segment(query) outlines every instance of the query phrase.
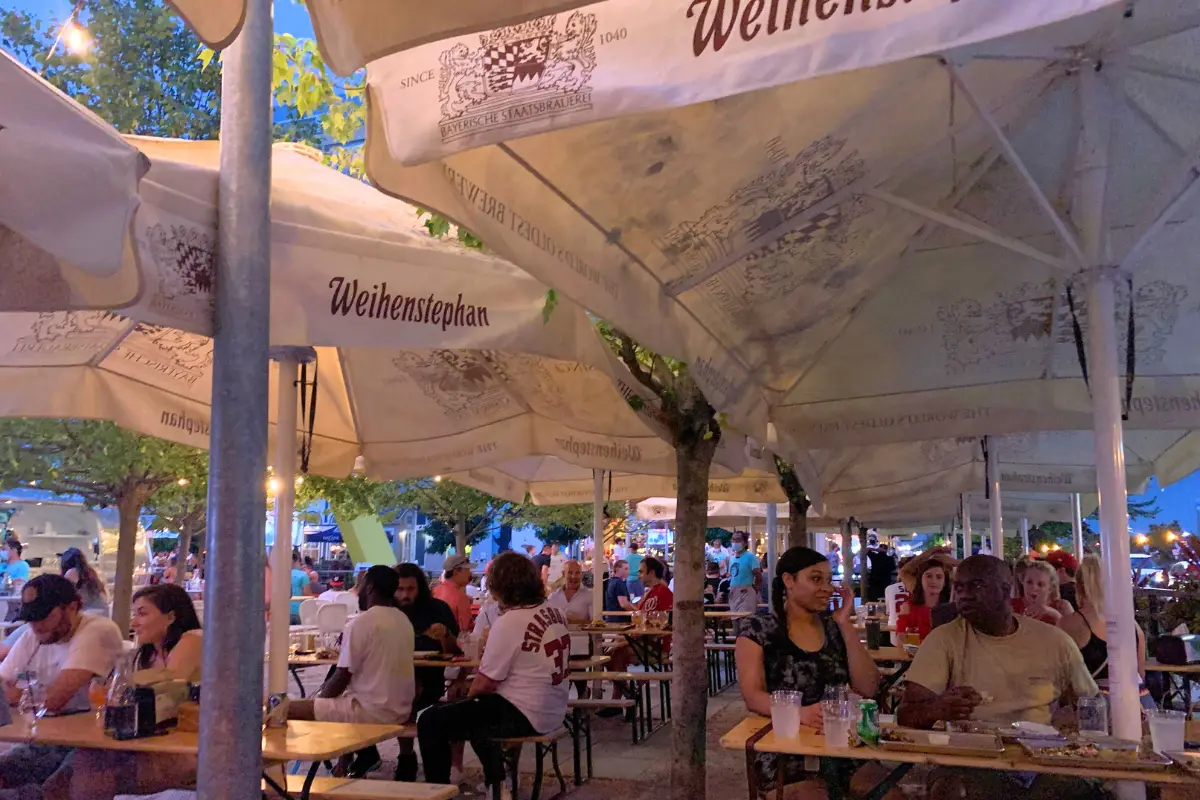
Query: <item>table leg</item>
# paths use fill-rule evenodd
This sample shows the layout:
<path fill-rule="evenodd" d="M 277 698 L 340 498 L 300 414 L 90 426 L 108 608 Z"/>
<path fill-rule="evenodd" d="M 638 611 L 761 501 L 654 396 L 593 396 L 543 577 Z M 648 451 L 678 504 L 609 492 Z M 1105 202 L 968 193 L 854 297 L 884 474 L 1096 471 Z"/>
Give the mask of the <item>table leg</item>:
<path fill-rule="evenodd" d="M 746 742 L 746 768 L 749 800 L 759 800 L 759 790 L 757 777 L 755 744 L 765 736 L 772 728 L 771 724 L 767 724 L 760 730 L 748 738 Z"/>
<path fill-rule="evenodd" d="M 264 780 L 271 789 L 278 794 L 278 796 L 287 800 L 292 800 L 285 787 L 286 786 L 281 786 L 273 779 L 268 771 L 264 770 L 262 774 Z"/>
<path fill-rule="evenodd" d="M 310 796 L 311 788 L 322 762 L 313 762 L 303 785 L 299 800 L 309 800 Z"/>

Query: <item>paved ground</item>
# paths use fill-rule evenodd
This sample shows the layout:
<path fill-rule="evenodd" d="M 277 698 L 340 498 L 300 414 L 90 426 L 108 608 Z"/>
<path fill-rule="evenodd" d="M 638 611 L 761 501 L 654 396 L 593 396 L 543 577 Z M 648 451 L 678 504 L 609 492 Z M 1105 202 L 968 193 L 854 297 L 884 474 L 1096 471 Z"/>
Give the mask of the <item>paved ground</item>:
<path fill-rule="evenodd" d="M 636 745 L 632 745 L 629 725 L 618 719 L 595 719 L 593 725 L 595 778 L 577 788 L 573 786 L 570 739 L 561 742 L 561 761 L 571 800 L 661 800 L 669 785 L 671 762 L 671 722 L 655 732 L 648 739 Z M 719 746 L 719 737 L 738 723 L 746 713 L 735 686 L 709 700 L 707 796 L 734 799 L 746 796 L 744 755 L 724 750 Z M 398 748 L 393 742 L 379 747 L 385 764 L 380 771 L 372 774 L 373 778 L 390 777 L 394 769 Z M 482 782 L 479 764 L 468 746 L 465 767 L 467 786 L 476 786 Z M 522 797 L 528 798 L 532 783 L 533 758 L 528 754 L 522 761 Z M 325 673 L 321 670 L 311 669 L 303 672 L 306 688 L 315 691 Z M 548 800 L 558 791 L 555 781 L 548 776 L 541 795 Z"/>

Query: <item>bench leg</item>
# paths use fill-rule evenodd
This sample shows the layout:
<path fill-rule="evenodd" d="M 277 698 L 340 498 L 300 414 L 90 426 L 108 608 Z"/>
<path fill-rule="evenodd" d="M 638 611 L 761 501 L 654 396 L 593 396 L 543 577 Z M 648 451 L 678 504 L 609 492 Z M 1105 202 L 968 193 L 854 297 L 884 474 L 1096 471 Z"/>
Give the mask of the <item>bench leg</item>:
<path fill-rule="evenodd" d="M 590 713 L 584 715 L 584 720 L 586 740 L 586 751 L 587 779 L 590 780 L 593 775 L 593 759 L 592 736 L 592 717 Z"/>
<path fill-rule="evenodd" d="M 558 755 L 558 742 L 555 741 L 550 744 L 551 761 L 554 772 L 559 784 L 559 796 L 566 795 L 566 783 L 559 764 Z"/>
<path fill-rule="evenodd" d="M 291 673 L 299 690 L 300 698 L 303 699 L 307 696 L 300 676 L 299 671 L 296 667 L 291 667 L 289 670 Z"/>
<path fill-rule="evenodd" d="M 580 786 L 582 782 L 581 767 L 580 737 L 582 734 L 582 716 L 581 709 L 574 709 L 572 712 L 572 722 L 570 728 L 572 738 L 574 781 L 575 786 Z"/>
<path fill-rule="evenodd" d="M 535 744 L 535 771 L 532 791 L 531 800 L 539 800 L 543 777 L 544 759 L 546 748 L 540 744 Z M 514 791 L 514 800 L 516 800 L 516 795 Z"/>

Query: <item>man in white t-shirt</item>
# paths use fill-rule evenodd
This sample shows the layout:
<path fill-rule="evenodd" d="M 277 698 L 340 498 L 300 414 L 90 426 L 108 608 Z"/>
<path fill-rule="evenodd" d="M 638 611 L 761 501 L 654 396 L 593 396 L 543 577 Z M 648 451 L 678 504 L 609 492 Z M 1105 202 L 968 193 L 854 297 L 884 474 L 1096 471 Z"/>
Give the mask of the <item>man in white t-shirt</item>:
<path fill-rule="evenodd" d="M 568 704 L 571 643 L 565 612 L 547 602 L 541 577 L 532 562 L 516 554 L 502 553 L 492 562 L 490 588 L 504 613 L 493 624 L 468 699 L 432 707 L 418 718 L 418 739 L 427 783 L 448 783 L 450 776 L 452 742 L 470 741 L 484 769 L 485 784 L 491 788 L 504 785 L 504 771 L 495 739 L 551 732 L 562 725 Z"/>
<path fill-rule="evenodd" d="M 360 580 L 358 596 L 360 612 L 346 627 L 336 669 L 313 699 L 295 701 L 289 705 L 289 719 L 360 723 L 401 724 L 409 719 L 415 692 L 413 657 L 415 633 L 407 615 L 397 607 L 395 599 L 399 578 L 394 568 L 378 565 L 370 568 Z"/>
<path fill-rule="evenodd" d="M 573 559 L 567 561 L 564 572 L 565 580 L 563 586 L 551 593 L 547 602 L 563 611 L 566 615 L 569 623 L 582 624 L 590 622 L 592 617 L 593 589 L 582 585 L 583 570 L 580 563 Z M 577 656 L 586 655 L 589 649 L 589 637 L 585 635 L 576 635 L 572 637 L 572 652 Z"/>
<path fill-rule="evenodd" d="M 23 586 L 20 619 L 30 624 L 0 664 L 0 678 L 8 703 L 18 702 L 26 679 L 36 673 L 37 682 L 45 688 L 44 705 L 49 714 L 83 711 L 89 709 L 88 688 L 93 678 L 108 676 L 122 652 L 122 638 L 118 627 L 106 617 L 81 613 L 81 600 L 73 583 L 58 575 L 48 574 L 35 577 Z M 26 785 L 42 785 L 64 761 L 71 749 L 38 745 L 18 745 L 0 758 L 0 798 L 7 794 L 4 790 Z"/>

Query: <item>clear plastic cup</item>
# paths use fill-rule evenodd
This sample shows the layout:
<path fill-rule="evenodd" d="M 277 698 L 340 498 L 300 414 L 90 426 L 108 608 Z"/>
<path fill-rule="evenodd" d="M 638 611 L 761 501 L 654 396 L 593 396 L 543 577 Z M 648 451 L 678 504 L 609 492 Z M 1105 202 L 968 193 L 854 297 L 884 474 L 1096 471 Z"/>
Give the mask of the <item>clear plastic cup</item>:
<path fill-rule="evenodd" d="M 798 738 L 800 726 L 800 714 L 803 694 L 793 691 L 776 691 L 771 694 L 771 716 L 773 730 L 776 736 L 791 739 Z"/>
<path fill-rule="evenodd" d="M 848 700 L 823 700 L 822 705 L 823 723 L 826 748 L 846 748 L 850 746 L 850 733 L 854 722 L 855 708 Z"/>
<path fill-rule="evenodd" d="M 1080 697 L 1077 702 L 1077 710 L 1079 734 L 1084 738 L 1092 738 L 1108 736 L 1108 712 L 1107 699 L 1103 694 L 1092 697 Z"/>
<path fill-rule="evenodd" d="M 1178 752 L 1184 751 L 1185 731 L 1185 712 L 1175 710 L 1156 710 L 1147 710 L 1147 715 L 1153 748 L 1157 753 Z"/>

